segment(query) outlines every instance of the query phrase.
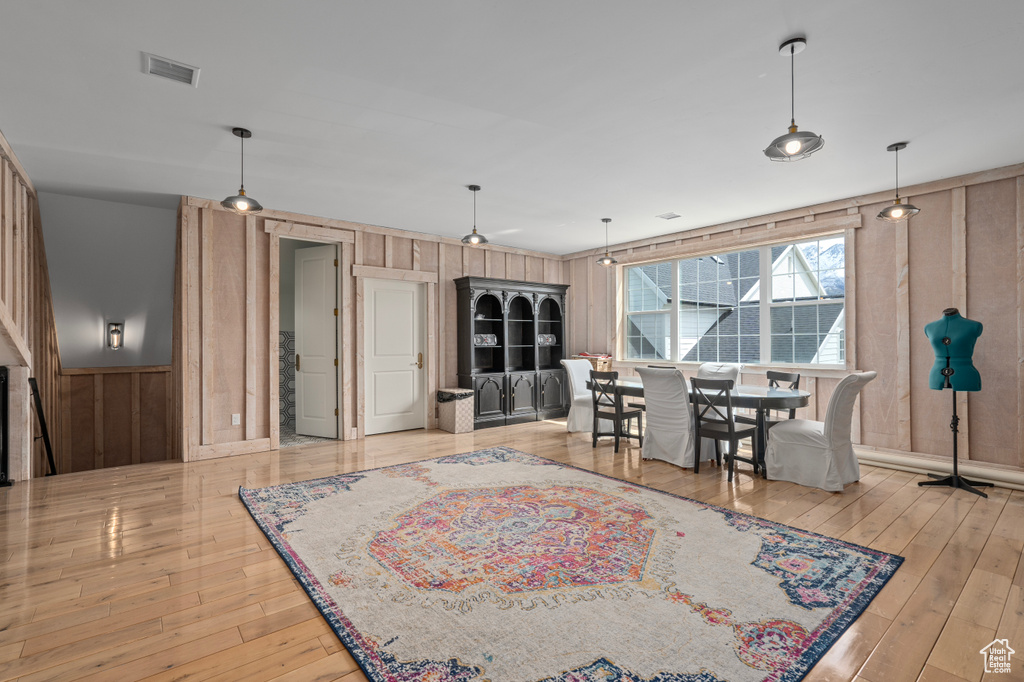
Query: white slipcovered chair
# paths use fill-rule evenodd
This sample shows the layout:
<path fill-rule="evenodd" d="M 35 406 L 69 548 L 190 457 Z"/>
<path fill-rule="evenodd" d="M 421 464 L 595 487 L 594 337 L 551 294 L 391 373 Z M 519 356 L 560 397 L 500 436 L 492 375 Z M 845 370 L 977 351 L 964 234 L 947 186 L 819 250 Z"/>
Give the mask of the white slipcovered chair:
<path fill-rule="evenodd" d="M 570 406 L 567 418 L 567 432 L 591 432 L 593 427 L 593 408 L 591 391 L 586 387 L 593 366 L 588 360 L 580 359 L 564 359 L 560 362 L 566 369 L 569 382 L 570 398 Z"/>
<path fill-rule="evenodd" d="M 860 480 L 859 463 L 854 452 L 851 437 L 851 425 L 855 400 L 865 385 L 875 378 L 877 372 L 865 372 L 848 375 L 838 384 L 829 401 L 824 422 L 801 419 L 786 420 L 778 423 L 770 430 L 765 456 L 767 475 L 770 480 L 784 480 L 833 492 L 841 492 L 845 484 Z"/>
<path fill-rule="evenodd" d="M 735 385 L 739 384 L 739 375 L 743 364 L 727 363 L 713 363 L 709 362 L 699 365 L 696 378 L 705 379 L 732 380 Z M 700 461 L 716 460 L 716 447 L 715 440 L 706 437 L 701 440 L 701 452 Z M 729 444 L 723 442 L 722 447 L 723 454 L 728 452 Z"/>
<path fill-rule="evenodd" d="M 732 380 L 738 384 L 739 373 L 744 365 L 735 363 L 715 363 L 707 362 L 702 364 L 698 367 L 697 378 L 707 379 Z"/>
<path fill-rule="evenodd" d="M 677 369 L 639 367 L 637 371 L 643 384 L 646 414 L 646 425 L 641 455 L 645 459 L 660 459 L 684 468 L 693 466 L 694 450 L 692 417 L 689 389 L 681 372 Z"/>

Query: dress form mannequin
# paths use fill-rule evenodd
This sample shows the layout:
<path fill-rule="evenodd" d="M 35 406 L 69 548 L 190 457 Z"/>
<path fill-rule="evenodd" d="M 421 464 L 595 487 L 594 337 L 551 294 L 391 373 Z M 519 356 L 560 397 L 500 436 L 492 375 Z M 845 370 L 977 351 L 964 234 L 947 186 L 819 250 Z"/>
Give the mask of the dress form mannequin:
<path fill-rule="evenodd" d="M 943 318 L 926 325 L 925 332 L 935 351 L 936 359 L 929 375 L 929 387 L 936 390 L 951 388 L 955 391 L 981 391 L 981 378 L 971 359 L 977 338 L 982 334 L 983 325 L 979 322 L 962 317 L 956 308 L 949 308 L 943 311 Z M 942 371 L 947 368 L 954 370 L 948 374 Z"/>
<path fill-rule="evenodd" d="M 984 497 L 988 496 L 975 488 L 993 484 L 971 481 L 959 476 L 957 447 L 959 418 L 956 412 L 956 391 L 981 391 L 981 376 L 971 361 L 977 338 L 982 334 L 983 327 L 981 323 L 961 317 L 957 308 L 946 308 L 942 318 L 926 325 L 924 330 L 935 351 L 936 359 L 929 375 L 929 387 L 936 390 L 951 388 L 953 392 L 953 414 L 950 426 L 953 433 L 953 472 L 951 476 L 943 477 L 929 475 L 939 480 L 919 482 L 921 486 L 943 485 L 964 489 Z"/>

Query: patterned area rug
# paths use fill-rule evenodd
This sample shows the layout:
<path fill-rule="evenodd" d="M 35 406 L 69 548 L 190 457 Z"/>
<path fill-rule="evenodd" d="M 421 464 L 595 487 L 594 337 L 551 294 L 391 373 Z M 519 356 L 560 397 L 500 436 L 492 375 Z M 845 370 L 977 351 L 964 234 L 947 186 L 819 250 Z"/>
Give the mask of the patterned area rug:
<path fill-rule="evenodd" d="M 902 562 L 902 558 L 560 464 L 504 447 L 261 489 L 240 489 L 239 496 L 370 680 L 613 682 L 617 680 L 692 682 L 800 679 L 870 602 Z"/>

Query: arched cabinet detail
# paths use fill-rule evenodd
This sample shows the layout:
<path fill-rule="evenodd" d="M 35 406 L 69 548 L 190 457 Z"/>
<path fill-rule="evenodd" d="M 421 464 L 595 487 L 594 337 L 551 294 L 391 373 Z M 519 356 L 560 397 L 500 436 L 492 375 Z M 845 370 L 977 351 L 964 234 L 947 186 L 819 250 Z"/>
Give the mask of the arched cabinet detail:
<path fill-rule="evenodd" d="M 568 285 L 535 283 L 476 277 L 463 277 L 455 280 L 458 304 L 458 385 L 475 391 L 475 427 L 479 428 L 561 417 L 567 415 L 566 375 L 560 362 L 565 356 L 565 295 Z"/>

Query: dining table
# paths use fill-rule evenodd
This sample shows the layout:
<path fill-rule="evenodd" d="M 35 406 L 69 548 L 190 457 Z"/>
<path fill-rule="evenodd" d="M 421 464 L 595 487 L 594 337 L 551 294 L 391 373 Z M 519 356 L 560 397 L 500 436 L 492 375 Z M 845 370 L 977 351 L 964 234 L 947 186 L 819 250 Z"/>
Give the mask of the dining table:
<path fill-rule="evenodd" d="M 736 384 L 730 392 L 733 408 L 748 409 L 755 412 L 758 463 L 762 473 L 766 477 L 764 465 L 764 457 L 768 436 L 768 428 L 767 413 L 771 410 L 788 410 L 804 407 L 809 404 L 811 393 L 805 390 L 746 384 Z M 643 384 L 639 378 L 625 377 L 616 380 L 616 395 L 622 397 L 644 397 Z M 687 378 L 686 383 L 690 390 L 691 403 L 697 398 Z M 590 389 L 591 385 L 589 381 L 586 386 Z"/>

